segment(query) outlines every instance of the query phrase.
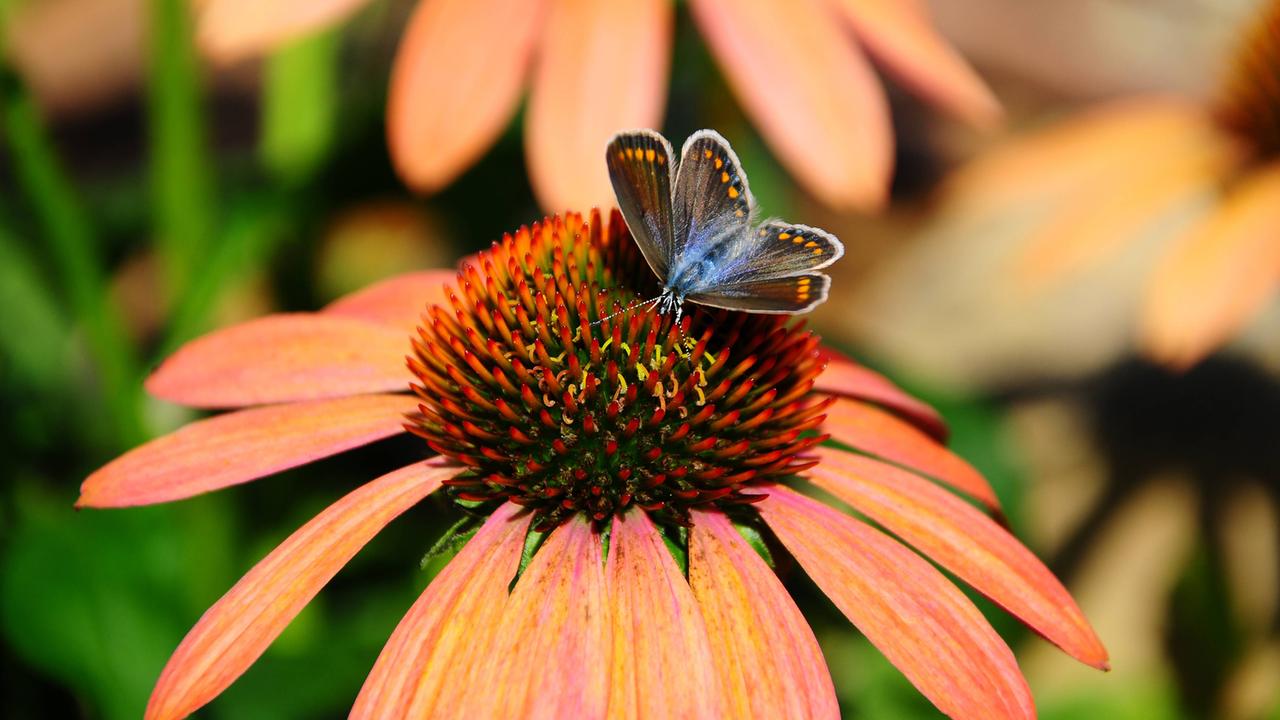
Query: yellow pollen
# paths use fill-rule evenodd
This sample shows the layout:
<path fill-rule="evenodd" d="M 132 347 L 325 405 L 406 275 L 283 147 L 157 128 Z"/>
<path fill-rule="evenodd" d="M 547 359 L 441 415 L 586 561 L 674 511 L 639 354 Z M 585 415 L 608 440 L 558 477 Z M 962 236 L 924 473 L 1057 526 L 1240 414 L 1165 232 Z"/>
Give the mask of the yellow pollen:
<path fill-rule="evenodd" d="M 739 194 L 735 187 L 729 187 L 728 194 L 730 198 L 737 198 Z"/>

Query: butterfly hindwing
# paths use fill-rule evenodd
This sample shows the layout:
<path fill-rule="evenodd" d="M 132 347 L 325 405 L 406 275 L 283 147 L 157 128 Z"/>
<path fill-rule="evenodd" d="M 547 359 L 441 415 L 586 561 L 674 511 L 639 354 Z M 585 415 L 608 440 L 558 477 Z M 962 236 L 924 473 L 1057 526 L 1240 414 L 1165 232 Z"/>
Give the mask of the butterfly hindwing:
<path fill-rule="evenodd" d="M 831 234 L 821 229 L 778 221 L 766 221 L 756 228 L 749 242 L 739 243 L 741 250 L 726 257 L 724 262 L 729 271 L 724 282 L 737 282 L 747 278 L 760 279 L 779 278 L 820 269 L 830 265 L 842 257 L 844 250 L 843 244 Z"/>
<path fill-rule="evenodd" d="M 622 213 L 645 259 L 660 280 L 666 281 L 675 251 L 672 199 L 672 164 L 674 157 L 670 143 L 660 134 L 651 130 L 637 130 L 616 134 L 607 146 L 606 157 L 610 179 Z"/>
<path fill-rule="evenodd" d="M 683 256 L 686 260 L 697 261 L 697 255 L 720 243 L 737 239 L 749 228 L 753 203 L 746 176 L 735 153 L 723 137 L 711 130 L 701 130 L 689 137 L 682 149 L 674 196 L 675 266 Z"/>
<path fill-rule="evenodd" d="M 769 314 L 793 314 L 806 312 L 827 299 L 831 279 L 820 271 L 798 275 L 768 279 L 752 279 L 737 283 L 721 285 L 709 290 L 688 295 L 686 299 L 701 304 L 726 309 Z"/>

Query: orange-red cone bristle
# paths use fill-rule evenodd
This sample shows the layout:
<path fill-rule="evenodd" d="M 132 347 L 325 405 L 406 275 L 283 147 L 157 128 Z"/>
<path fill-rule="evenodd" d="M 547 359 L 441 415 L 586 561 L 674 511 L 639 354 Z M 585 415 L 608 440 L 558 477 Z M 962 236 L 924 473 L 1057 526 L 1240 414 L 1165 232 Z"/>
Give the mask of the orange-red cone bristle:
<path fill-rule="evenodd" d="M 449 295 L 449 306 L 428 307 L 408 364 L 420 381 L 414 387 L 422 402 L 407 426 L 437 451 L 470 466 L 470 470 L 448 484 L 457 499 L 475 502 L 508 500 L 534 509 L 544 530 L 577 512 L 599 522 L 634 505 L 670 522 L 687 523 L 690 507 L 711 503 L 725 506 L 758 501 L 762 495 L 752 485 L 797 472 L 810 462 L 801 453 L 824 438 L 816 434 L 826 406 L 808 394 L 824 363 L 815 337 L 777 316 L 746 315 L 691 306 L 680 328 L 650 306 L 623 310 L 629 303 L 656 296 L 659 289 L 616 210 L 605 223 L 597 212 L 588 224 L 577 214 L 552 218 L 506 237 L 465 265 Z"/>

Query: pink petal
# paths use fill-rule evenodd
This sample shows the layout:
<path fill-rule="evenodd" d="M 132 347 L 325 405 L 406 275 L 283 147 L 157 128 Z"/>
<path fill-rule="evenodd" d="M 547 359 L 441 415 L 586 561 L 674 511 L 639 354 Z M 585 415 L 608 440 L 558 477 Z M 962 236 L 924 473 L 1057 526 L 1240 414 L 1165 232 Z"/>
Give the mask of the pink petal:
<path fill-rule="evenodd" d="M 839 718 L 839 710 L 832 681 L 817 641 L 799 609 L 776 576 L 721 513 L 695 511 L 689 539 L 689 584 L 702 609 L 725 699 L 731 703 L 724 715 L 741 718 Z"/>
<path fill-rule="evenodd" d="M 408 185 L 428 193 L 447 185 L 491 146 L 514 114 L 543 21 L 545 3 L 541 0 L 425 0 L 419 2 L 409 23 L 396 56 L 391 75 L 387 114 L 388 143 L 396 169 Z"/>
<path fill-rule="evenodd" d="M 335 300 L 324 309 L 324 314 L 339 315 L 388 326 L 412 335 L 421 323 L 421 316 L 427 307 L 433 304 L 447 305 L 448 301 L 446 286 L 452 287 L 457 285 L 457 272 L 453 270 L 427 270 L 392 277 Z"/>
<path fill-rule="evenodd" d="M 529 103 L 525 137 L 529 173 L 540 204 L 550 212 L 612 206 L 615 201 L 603 159 L 605 144 L 614 133 L 629 128 L 660 126 L 665 102 L 672 29 L 672 3 L 668 0 L 628 0 L 624 2 L 600 2 L 593 0 L 562 0 L 552 5 L 535 73 Z"/>
<path fill-rule="evenodd" d="M 440 486 L 442 481 L 459 470 L 438 457 L 385 475 L 346 495 L 298 530 L 260 562 L 207 611 L 170 658 L 155 687 L 146 712 L 148 720 L 186 717 L 223 691 L 250 666 L 319 590 L 384 526 Z"/>
<path fill-rule="evenodd" d="M 1230 339 L 1276 295 L 1280 254 L 1280 163 L 1273 162 L 1249 174 L 1226 193 L 1221 205 L 1188 232 L 1156 268 L 1147 291 L 1141 328 L 1145 349 L 1156 358 L 1178 367 L 1189 367 Z"/>
<path fill-rule="evenodd" d="M 907 471 L 873 459 L 822 446 L 815 449 L 822 462 L 807 472 L 812 481 L 864 514 L 1008 610 L 1073 657 L 1101 669 L 1107 669 L 1107 653 L 1078 606 L 1052 573 L 1010 533 L 966 502 L 934 484 Z"/>
<path fill-rule="evenodd" d="M 944 713 L 954 718 L 1035 718 L 1031 694 L 1010 650 L 966 596 L 929 563 L 894 540 L 859 521 L 786 488 L 777 486 L 770 488 L 768 498 L 757 505 L 764 519 L 817 585 L 850 620 L 914 685 Z"/>
<path fill-rule="evenodd" d="M 990 128 L 1000 123 L 1003 114 L 999 103 L 989 88 L 956 51 L 941 38 L 919 8 L 904 4 L 899 0 L 832 0 L 854 28 L 859 38 L 885 67 L 918 93 L 958 117 L 980 128 Z"/>
<path fill-rule="evenodd" d="M 508 586 L 517 571 L 530 516 L 517 516 L 522 508 L 508 503 L 496 510 L 459 553 L 430 584 L 393 632 L 364 684 L 349 717 L 353 720 L 389 718 L 461 717 L 459 703 L 472 692 L 487 692 L 474 684 L 476 668 L 491 660 L 482 653 L 491 643 L 508 596 Z"/>
<path fill-rule="evenodd" d="M 785 3 L 774 0 L 691 0 L 690 5 L 696 22 L 735 94 L 783 164 L 816 196 L 833 207 L 875 210 L 884 204 L 892 171 L 893 139 L 888 107 L 879 81 L 824 0 L 801 0 Z"/>
<path fill-rule="evenodd" d="M 824 349 L 828 357 L 828 365 L 816 381 L 814 391 L 845 396 L 874 403 L 888 409 L 912 422 L 921 430 L 940 442 L 946 442 L 948 429 L 943 419 L 934 408 L 904 392 L 882 375 L 828 349 Z"/>
<path fill-rule="evenodd" d="M 168 358 L 146 382 L 147 390 L 157 397 L 188 406 L 223 408 L 337 397 L 376 392 L 408 390 L 412 378 L 404 359 L 413 348 L 406 332 L 349 318 L 315 314 L 282 314 L 269 316 L 219 330 L 189 342 Z"/>
<path fill-rule="evenodd" d="M 830 407 L 822 429 L 831 434 L 833 439 L 861 451 L 919 471 L 966 493 L 993 510 L 999 510 L 999 501 L 987 481 L 968 463 L 916 428 L 886 412 L 864 403 L 841 398 Z"/>
<path fill-rule="evenodd" d="M 684 717 L 709 718 L 724 716 L 711 647 L 700 609 L 687 582 L 655 527 L 643 512 L 635 511 L 614 519 L 606 568 L 612 614 L 613 662 L 610 678 L 609 717 L 626 718 Z"/>
<path fill-rule="evenodd" d="M 604 718 L 610 693 L 611 650 L 610 623 L 611 616 L 600 537 L 586 521 L 576 516 L 553 531 L 523 573 L 491 635 L 497 642 L 480 652 L 487 666 L 480 670 L 457 717 L 509 718 L 517 717 L 560 718 Z"/>
<path fill-rule="evenodd" d="M 117 507 L 152 504 L 185 498 L 245 482 L 348 450 L 403 432 L 404 415 L 418 408 L 414 397 L 395 395 L 371 395 L 257 408 L 225 414 L 192 423 L 126 453 L 89 476 L 82 485 L 78 507 Z"/>
<path fill-rule="evenodd" d="M 342 21 L 368 2 L 368 0 L 205 0 L 200 6 L 197 29 L 197 41 L 206 53 L 220 62 L 231 62 L 250 56 L 268 52 L 302 36 Z"/>

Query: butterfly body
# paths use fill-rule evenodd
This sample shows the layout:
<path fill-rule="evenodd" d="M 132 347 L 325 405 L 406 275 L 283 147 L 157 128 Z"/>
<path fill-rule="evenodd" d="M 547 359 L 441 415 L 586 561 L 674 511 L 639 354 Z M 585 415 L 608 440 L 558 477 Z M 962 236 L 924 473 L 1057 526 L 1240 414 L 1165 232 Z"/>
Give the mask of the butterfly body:
<path fill-rule="evenodd" d="M 678 323 L 686 301 L 714 307 L 760 313 L 791 314 L 806 312 L 826 299 L 831 279 L 818 271 L 843 255 L 842 243 L 824 230 L 772 220 L 757 224 L 754 220 L 755 208 L 744 171 L 731 147 L 719 134 L 709 130 L 698 131 L 685 142 L 678 164 L 668 140 L 650 129 L 617 134 L 606 149 L 609 172 L 622 213 L 645 258 L 661 282 L 661 295 L 653 301 L 660 312 L 674 314 Z"/>

